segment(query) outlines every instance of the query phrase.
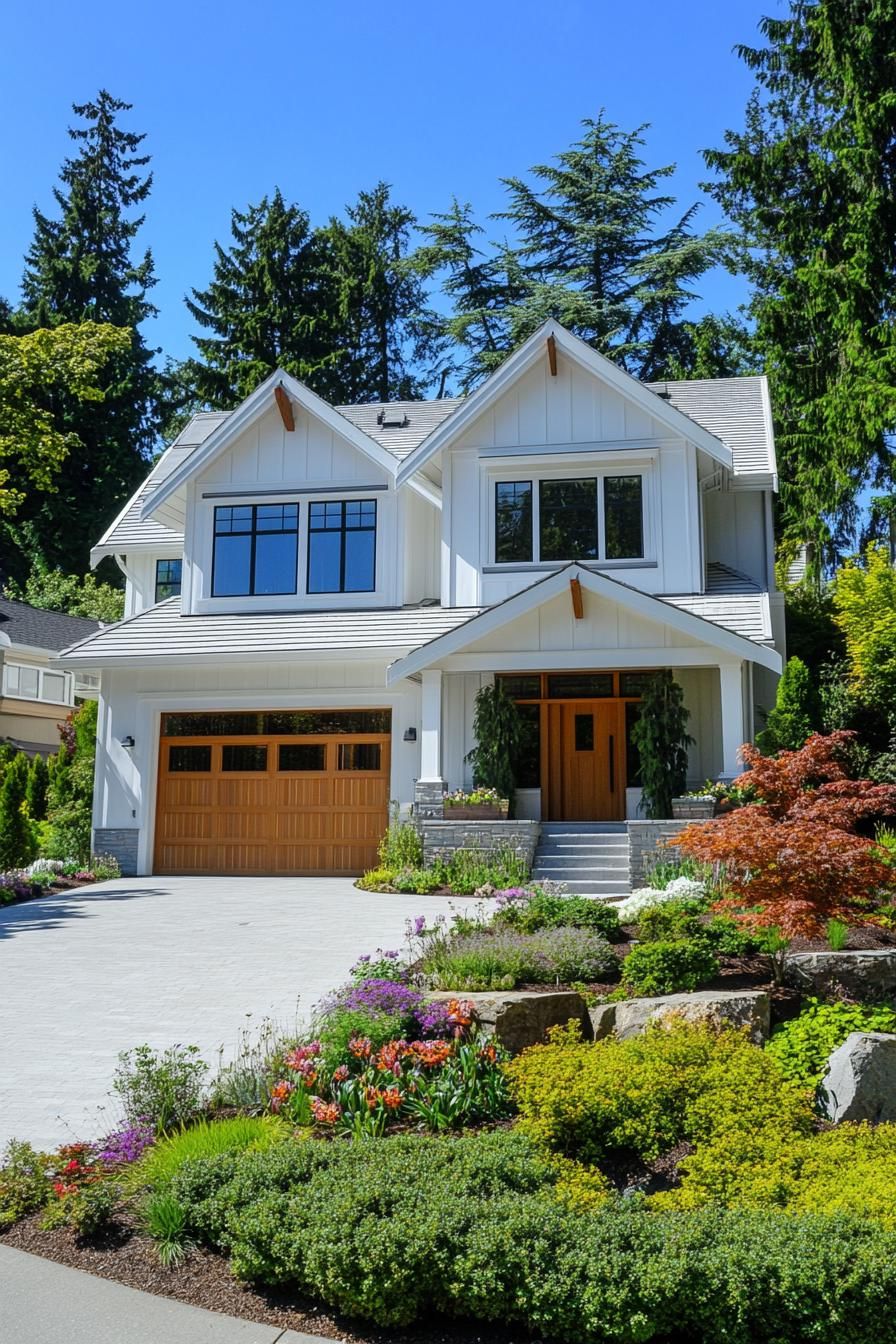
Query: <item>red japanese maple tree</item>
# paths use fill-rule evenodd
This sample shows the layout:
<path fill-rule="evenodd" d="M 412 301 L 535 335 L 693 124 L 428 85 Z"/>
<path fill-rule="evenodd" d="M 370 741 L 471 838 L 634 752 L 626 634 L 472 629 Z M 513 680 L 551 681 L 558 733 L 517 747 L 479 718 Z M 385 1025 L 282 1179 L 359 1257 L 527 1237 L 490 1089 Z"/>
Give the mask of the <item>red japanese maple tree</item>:
<path fill-rule="evenodd" d="M 879 891 L 893 887 L 894 875 L 872 838 L 873 822 L 896 817 L 896 786 L 851 779 L 844 764 L 844 749 L 855 735 L 844 731 L 810 737 L 802 749 L 764 758 L 753 746 L 743 746 L 741 755 L 760 801 L 703 824 L 687 826 L 672 842 L 698 861 L 723 864 L 730 893 L 714 907 L 755 928 L 779 928 L 785 937 L 822 935 L 830 918 L 864 922 Z"/>

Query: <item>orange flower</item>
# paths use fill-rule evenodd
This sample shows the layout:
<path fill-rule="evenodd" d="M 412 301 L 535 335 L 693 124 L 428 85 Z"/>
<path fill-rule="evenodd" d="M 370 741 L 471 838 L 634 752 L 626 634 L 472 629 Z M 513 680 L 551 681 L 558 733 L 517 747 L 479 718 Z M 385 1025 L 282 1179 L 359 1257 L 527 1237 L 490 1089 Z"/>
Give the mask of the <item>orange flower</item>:
<path fill-rule="evenodd" d="M 430 1041 L 414 1042 L 407 1054 L 425 1068 L 431 1068 L 438 1067 L 446 1062 L 453 1052 L 453 1048 L 450 1042 L 440 1040 Z"/>
<path fill-rule="evenodd" d="M 342 1113 L 341 1107 L 335 1103 L 328 1103 L 317 1097 L 312 1097 L 310 1105 L 313 1118 L 318 1123 L 328 1125 L 335 1125 L 341 1117 Z"/>
<path fill-rule="evenodd" d="M 352 1055 L 359 1059 L 367 1059 L 371 1056 L 372 1047 L 370 1039 L 361 1037 L 352 1037 L 348 1043 L 348 1049 Z"/>
<path fill-rule="evenodd" d="M 402 1106 L 402 1097 L 398 1088 L 393 1086 L 381 1091 L 379 1095 L 380 1100 L 387 1110 L 392 1111 L 396 1111 Z"/>

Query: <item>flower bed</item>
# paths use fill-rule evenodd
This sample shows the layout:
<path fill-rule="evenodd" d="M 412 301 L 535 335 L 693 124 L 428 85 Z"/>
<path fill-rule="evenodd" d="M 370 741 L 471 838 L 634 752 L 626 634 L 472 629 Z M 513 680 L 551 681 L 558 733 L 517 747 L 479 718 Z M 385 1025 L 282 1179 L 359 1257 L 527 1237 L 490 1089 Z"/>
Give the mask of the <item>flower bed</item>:
<path fill-rule="evenodd" d="M 117 860 L 110 856 L 96 856 L 92 857 L 89 869 L 73 860 L 65 861 L 39 859 L 24 869 L 15 869 L 0 874 L 0 906 L 36 899 L 47 894 L 59 892 L 120 877 L 120 870 Z"/>

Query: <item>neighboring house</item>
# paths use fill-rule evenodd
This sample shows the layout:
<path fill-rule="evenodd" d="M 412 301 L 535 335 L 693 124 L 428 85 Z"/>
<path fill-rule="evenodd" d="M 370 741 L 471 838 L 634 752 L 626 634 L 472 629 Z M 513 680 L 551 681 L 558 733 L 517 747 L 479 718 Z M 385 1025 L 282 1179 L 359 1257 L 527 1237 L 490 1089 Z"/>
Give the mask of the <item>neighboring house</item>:
<path fill-rule="evenodd" d="M 0 741 L 9 742 L 30 755 L 47 755 L 58 750 L 60 743 L 58 727 L 75 706 L 76 698 L 98 694 L 99 678 L 50 665 L 56 655 L 74 641 L 90 637 L 101 629 L 100 622 L 36 608 L 22 602 L 0 597 Z"/>
<path fill-rule="evenodd" d="M 622 818 L 637 806 L 637 763 L 628 737 L 645 671 L 673 668 L 691 712 L 691 781 L 738 772 L 737 748 L 752 735 L 757 707 L 771 705 L 784 648 L 783 603 L 774 585 L 772 515 L 776 470 L 768 389 L 763 376 L 644 385 L 549 321 L 468 398 L 333 408 L 290 376 L 278 371 L 232 412 L 194 416 L 96 547 L 93 559 L 115 555 L 127 577 L 127 619 L 69 648 L 59 666 L 102 676 L 95 816 L 97 849 L 117 852 L 127 872 L 352 873 L 372 863 L 391 799 L 403 807 L 468 783 L 474 697 L 497 674 L 522 705 L 528 731 L 520 803 L 526 814 L 564 820 Z"/>

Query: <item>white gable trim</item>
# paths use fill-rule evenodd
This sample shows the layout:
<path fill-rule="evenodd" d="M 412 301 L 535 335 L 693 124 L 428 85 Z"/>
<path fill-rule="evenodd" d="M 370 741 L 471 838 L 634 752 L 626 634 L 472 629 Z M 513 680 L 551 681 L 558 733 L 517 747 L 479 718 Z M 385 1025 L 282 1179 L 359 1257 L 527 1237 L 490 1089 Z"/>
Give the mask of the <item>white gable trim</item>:
<path fill-rule="evenodd" d="M 398 483 L 402 484 L 438 452 L 447 446 L 507 390 L 516 380 L 539 360 L 547 357 L 545 343 L 549 336 L 553 336 L 556 344 L 563 352 L 588 372 L 601 379 L 624 397 L 638 404 L 645 412 L 668 427 L 673 434 L 687 439 L 729 470 L 734 466 L 732 450 L 714 435 L 659 396 L 639 380 L 593 349 L 550 318 L 501 364 L 499 368 L 414 450 L 403 460 L 398 473 Z"/>
<path fill-rule="evenodd" d="M 337 411 L 324 400 L 288 373 L 278 369 L 253 392 L 148 496 L 141 509 L 140 516 L 144 520 L 152 516 L 160 506 L 183 488 L 187 481 L 204 470 L 217 458 L 256 420 L 271 409 L 274 388 L 281 384 L 296 403 L 380 467 L 391 480 L 395 480 L 398 464 L 395 457 Z"/>
<path fill-rule="evenodd" d="M 413 675 L 452 654 L 459 652 L 526 613 L 567 591 L 570 579 L 577 578 L 584 589 L 618 604 L 651 621 L 662 624 L 734 658 L 756 662 L 774 672 L 781 672 L 781 656 L 768 646 L 757 643 L 635 588 L 573 563 L 470 619 L 455 629 L 432 640 L 390 666 L 387 673 L 388 684 Z M 581 652 L 577 652 L 577 661 L 581 661 Z"/>

